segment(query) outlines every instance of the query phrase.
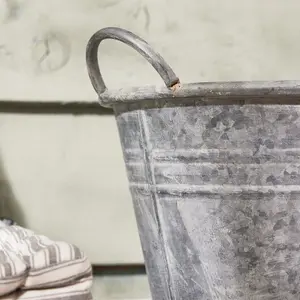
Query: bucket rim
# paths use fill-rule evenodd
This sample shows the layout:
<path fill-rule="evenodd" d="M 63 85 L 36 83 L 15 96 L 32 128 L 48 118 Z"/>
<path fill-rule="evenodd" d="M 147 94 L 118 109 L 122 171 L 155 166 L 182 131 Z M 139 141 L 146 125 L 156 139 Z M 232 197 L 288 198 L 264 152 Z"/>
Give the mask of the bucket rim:
<path fill-rule="evenodd" d="M 176 99 L 182 101 L 192 98 L 199 98 L 199 100 L 211 99 L 228 100 L 239 97 L 242 98 L 239 100 L 246 100 L 250 98 L 262 98 L 261 102 L 263 105 L 263 98 L 268 98 L 289 97 L 295 98 L 299 97 L 299 101 L 295 101 L 300 104 L 300 80 L 286 80 L 282 81 L 236 81 L 204 82 L 183 84 L 181 83 L 169 88 L 163 86 L 159 87 L 155 86 L 148 86 L 125 88 L 107 90 L 103 93 L 99 95 L 99 101 L 101 106 L 106 107 L 112 107 L 124 104 L 136 103 L 141 101 L 166 100 Z M 285 104 L 283 99 L 279 104 Z"/>
<path fill-rule="evenodd" d="M 88 42 L 86 49 L 86 61 L 88 73 L 93 87 L 98 95 L 101 105 L 105 107 L 115 107 L 122 104 L 133 103 L 140 101 L 145 105 L 145 100 L 179 100 L 183 102 L 188 99 L 198 98 L 205 103 L 212 103 L 212 101 L 205 102 L 205 98 L 210 99 L 218 99 L 218 103 L 223 103 L 232 104 L 231 100 L 235 97 L 235 102 L 242 103 L 248 103 L 252 98 L 259 99 L 259 103 L 263 103 L 262 99 L 267 98 L 276 98 L 276 103 L 283 104 L 282 97 L 294 98 L 293 103 L 300 104 L 300 85 L 300 81 L 255 81 L 209 82 L 181 84 L 180 80 L 168 63 L 164 60 L 162 56 L 157 52 L 144 40 L 135 34 L 127 30 L 116 27 L 106 27 L 94 33 Z M 144 57 L 152 66 L 157 72 L 165 83 L 165 87 L 148 86 L 131 88 L 123 88 L 115 90 L 108 89 L 104 81 L 98 62 L 98 50 L 100 43 L 107 39 L 112 39 L 123 43 L 131 47 Z M 279 95 L 282 98 L 278 99 Z"/>

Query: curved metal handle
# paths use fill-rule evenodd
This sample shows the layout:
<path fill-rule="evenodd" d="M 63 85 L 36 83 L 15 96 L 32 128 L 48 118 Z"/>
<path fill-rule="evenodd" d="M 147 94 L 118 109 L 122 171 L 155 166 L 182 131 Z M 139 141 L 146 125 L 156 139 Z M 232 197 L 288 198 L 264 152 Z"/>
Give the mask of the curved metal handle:
<path fill-rule="evenodd" d="M 107 89 L 100 71 L 98 63 L 98 48 L 101 41 L 107 39 L 112 39 L 120 41 L 130 46 L 140 53 L 156 70 L 159 74 L 168 88 L 170 88 L 180 81 L 171 68 L 158 53 L 153 50 L 147 42 L 142 39 L 131 32 L 120 28 L 112 27 L 108 27 L 100 30 L 93 35 L 90 39 L 87 45 L 86 52 L 86 60 L 89 76 L 93 86 L 98 95 L 99 95 L 106 91 Z"/>

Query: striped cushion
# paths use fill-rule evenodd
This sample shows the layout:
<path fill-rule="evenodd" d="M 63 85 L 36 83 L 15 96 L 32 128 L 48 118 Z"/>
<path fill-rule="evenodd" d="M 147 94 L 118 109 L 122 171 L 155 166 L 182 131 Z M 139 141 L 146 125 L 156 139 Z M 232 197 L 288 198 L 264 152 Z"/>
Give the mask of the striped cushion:
<path fill-rule="evenodd" d="M 92 279 L 91 278 L 76 284 L 65 287 L 52 289 L 47 289 L 27 291 L 19 291 L 0 297 L 0 300 L 92 300 L 92 296 L 90 291 Z"/>
<path fill-rule="evenodd" d="M 84 253 L 75 246 L 64 242 L 55 242 L 44 236 L 35 234 L 29 230 L 15 225 L 0 228 L 0 296 L 10 293 L 19 288 L 23 290 L 43 289 L 63 287 L 77 283 L 87 278 L 91 278 L 91 265 Z"/>

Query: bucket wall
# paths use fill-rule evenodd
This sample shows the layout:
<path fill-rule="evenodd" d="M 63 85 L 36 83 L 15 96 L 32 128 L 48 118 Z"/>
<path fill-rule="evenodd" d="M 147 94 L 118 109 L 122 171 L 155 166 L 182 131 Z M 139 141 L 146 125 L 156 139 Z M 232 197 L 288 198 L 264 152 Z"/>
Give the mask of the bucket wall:
<path fill-rule="evenodd" d="M 153 298 L 154 300 L 193 299 L 233 299 L 237 300 L 260 299 L 296 299 L 300 294 L 298 268 L 300 256 L 300 186 L 299 164 L 300 150 L 300 107 L 296 105 L 273 104 L 269 105 L 197 105 L 197 99 L 182 101 L 178 99 L 148 106 L 143 104 L 118 104 L 115 110 L 132 195 Z"/>

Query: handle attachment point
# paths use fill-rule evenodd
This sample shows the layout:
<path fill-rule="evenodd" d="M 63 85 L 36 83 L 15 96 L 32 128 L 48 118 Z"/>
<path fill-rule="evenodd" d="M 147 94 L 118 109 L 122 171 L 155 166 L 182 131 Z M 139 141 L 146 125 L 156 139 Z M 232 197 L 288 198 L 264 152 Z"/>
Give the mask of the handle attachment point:
<path fill-rule="evenodd" d="M 107 88 L 104 82 L 98 63 L 98 50 L 100 42 L 106 39 L 113 39 L 124 43 L 130 46 L 142 55 L 154 68 L 157 71 L 167 87 L 171 89 L 175 92 L 178 88 L 180 83 L 179 79 L 171 68 L 159 54 L 153 50 L 147 42 L 131 32 L 117 27 L 107 27 L 96 32 L 90 39 L 87 45 L 86 52 L 86 62 L 89 76 L 94 89 L 99 96 L 107 90 Z"/>

